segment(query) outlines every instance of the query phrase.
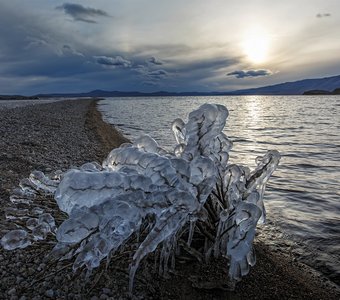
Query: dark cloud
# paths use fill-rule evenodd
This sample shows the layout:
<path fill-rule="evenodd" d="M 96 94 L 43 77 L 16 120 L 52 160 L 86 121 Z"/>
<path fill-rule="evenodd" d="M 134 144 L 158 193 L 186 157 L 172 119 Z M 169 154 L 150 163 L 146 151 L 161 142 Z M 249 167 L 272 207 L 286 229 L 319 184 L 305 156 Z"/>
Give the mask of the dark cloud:
<path fill-rule="evenodd" d="M 93 58 L 95 59 L 96 63 L 103 65 L 117 67 L 121 67 L 128 68 L 132 66 L 132 62 L 120 56 L 111 57 L 105 56 L 94 56 Z"/>
<path fill-rule="evenodd" d="M 107 17 L 110 15 L 109 14 L 102 10 L 88 7 L 85 7 L 79 4 L 67 3 L 65 3 L 62 5 L 55 8 L 58 9 L 63 10 L 66 14 L 70 16 L 76 21 L 80 21 L 90 23 L 97 23 L 94 19 L 94 18 L 101 17 Z"/>
<path fill-rule="evenodd" d="M 148 63 L 156 65 L 162 65 L 163 63 L 163 62 L 159 60 L 154 57 L 150 57 L 148 60 Z"/>
<path fill-rule="evenodd" d="M 149 83 L 153 82 L 154 83 L 159 80 L 164 79 L 170 76 L 170 73 L 167 71 L 163 69 L 154 70 L 150 70 L 147 66 L 143 65 L 136 65 L 138 66 L 134 67 L 134 70 L 141 75 L 144 80 L 144 82 L 149 82 Z"/>
<path fill-rule="evenodd" d="M 161 44 L 159 45 L 150 45 L 134 49 L 133 55 L 137 58 L 140 57 L 140 53 L 152 53 L 152 56 L 159 60 L 164 57 L 166 59 L 160 67 L 149 62 L 150 58 L 147 58 L 143 61 L 137 61 L 133 69 L 140 74 L 140 78 L 146 80 L 143 82 L 148 82 L 147 85 L 151 85 L 149 81 L 156 83 L 159 88 L 163 88 L 167 90 L 174 89 L 172 90 L 180 89 L 183 91 L 196 91 L 211 90 L 216 88 L 214 84 L 218 83 L 225 84 L 225 77 L 226 69 L 239 64 L 242 60 L 242 56 L 224 54 L 216 56 L 204 57 L 204 53 L 209 50 L 214 51 L 213 46 L 202 49 L 183 44 Z M 158 78 L 154 72 L 150 77 L 149 72 L 160 69 L 167 72 L 167 74 L 158 74 Z"/>
<path fill-rule="evenodd" d="M 234 76 L 237 78 L 256 77 L 267 76 L 272 75 L 272 72 L 270 70 L 264 69 L 261 69 L 257 70 L 239 70 L 228 73 L 227 76 Z"/>
<path fill-rule="evenodd" d="M 150 71 L 146 74 L 149 76 L 153 78 L 163 78 L 168 76 L 169 74 L 168 72 L 162 69 L 157 70 L 151 71 Z"/>
<path fill-rule="evenodd" d="M 93 89 L 106 89 L 152 91 L 156 89 L 173 90 L 199 90 L 206 89 L 202 81 L 207 78 L 214 80 L 214 71 L 229 65 L 229 61 L 223 58 L 193 59 L 189 57 L 201 57 L 196 53 L 196 49 L 185 45 L 152 45 L 151 49 L 133 48 L 127 53 L 112 49 L 108 52 L 102 52 L 103 45 L 95 44 L 90 45 L 81 38 L 81 34 L 66 30 L 55 25 L 54 21 L 49 22 L 44 18 L 34 18 L 31 14 L 13 9 L 0 9 L 0 34 L 1 38 L 0 61 L 0 89 L 2 93 L 11 93 L 34 94 L 44 92 L 63 92 L 86 91 Z M 167 57 L 166 62 L 160 65 L 162 57 Z M 146 56 L 140 53 L 153 53 Z M 16 22 L 20 18 L 20 26 Z M 96 20 L 93 16 L 88 18 Z M 15 81 L 15 85 L 9 83 Z M 182 55 L 186 53 L 188 57 Z"/>
<path fill-rule="evenodd" d="M 329 17 L 332 15 L 329 13 L 318 13 L 316 16 L 318 18 Z"/>
<path fill-rule="evenodd" d="M 62 49 L 64 50 L 62 51 L 68 51 L 72 52 L 73 49 L 72 48 L 70 45 L 63 45 Z"/>
<path fill-rule="evenodd" d="M 153 87 L 154 87 L 158 86 L 157 82 L 153 81 L 143 81 L 142 84 L 146 86 Z"/>
<path fill-rule="evenodd" d="M 26 50 L 31 48 L 40 47 L 44 47 L 49 45 L 49 42 L 45 39 L 31 36 L 27 36 L 25 40 L 26 40 L 28 44 L 25 47 Z"/>
<path fill-rule="evenodd" d="M 63 55 L 74 55 L 84 57 L 84 54 L 83 54 L 75 49 L 69 45 L 65 44 L 64 46 L 63 44 L 61 51 Z"/>

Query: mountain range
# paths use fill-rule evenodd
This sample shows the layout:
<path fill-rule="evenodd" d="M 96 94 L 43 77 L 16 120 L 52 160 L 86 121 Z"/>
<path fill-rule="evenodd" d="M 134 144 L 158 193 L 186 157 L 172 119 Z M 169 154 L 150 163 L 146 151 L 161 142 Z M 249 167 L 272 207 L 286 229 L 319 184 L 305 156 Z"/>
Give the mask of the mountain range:
<path fill-rule="evenodd" d="M 203 96 L 226 95 L 300 95 L 304 94 L 308 95 L 333 94 L 339 94 L 340 82 L 340 75 L 330 77 L 310 79 L 305 79 L 292 82 L 288 82 L 267 86 L 255 88 L 239 90 L 228 92 L 173 92 L 161 91 L 149 93 L 134 91 L 129 92 L 96 90 L 84 93 L 59 93 L 39 94 L 28 97 L 10 95 L 12 96 L 4 95 L 0 95 L 0 99 L 7 99 L 15 97 L 20 99 L 21 97 L 31 99 L 55 97 L 130 97 L 177 96 Z"/>
<path fill-rule="evenodd" d="M 240 90 L 232 92 L 232 94 L 239 95 L 301 95 L 309 91 L 317 90 L 321 92 L 330 93 L 339 88 L 340 88 L 340 75 L 329 77 L 324 78 L 307 79 L 291 82 L 282 83 L 263 87 Z"/>

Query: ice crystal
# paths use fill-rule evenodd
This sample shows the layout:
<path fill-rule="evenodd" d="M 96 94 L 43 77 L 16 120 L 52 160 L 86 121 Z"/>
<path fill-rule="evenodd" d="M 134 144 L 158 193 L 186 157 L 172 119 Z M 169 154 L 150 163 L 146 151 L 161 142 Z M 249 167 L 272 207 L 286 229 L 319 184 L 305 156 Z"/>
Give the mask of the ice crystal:
<path fill-rule="evenodd" d="M 204 104 L 198 109 L 190 113 L 187 123 L 180 119 L 173 121 L 172 128 L 177 142 L 172 153 L 161 148 L 155 140 L 146 135 L 142 136 L 132 144 L 124 144 L 119 148 L 112 150 L 102 164 L 88 163 L 77 169 L 73 168 L 63 174 L 57 173 L 50 178 L 35 170 L 29 178 L 21 181 L 20 188 L 15 190 L 10 200 L 14 204 L 26 204 L 30 206 L 38 194 L 53 195 L 59 207 L 68 217 L 57 230 L 52 216 L 43 212 L 35 218 L 27 217 L 26 227 L 31 233 L 23 229 L 11 231 L 0 240 L 5 249 L 23 248 L 30 245 L 33 241 L 45 239 L 48 234 L 56 232 L 57 242 L 52 252 L 53 256 L 59 259 L 74 259 L 74 271 L 85 266 L 89 271 L 99 266 L 103 259 L 111 257 L 120 248 L 124 247 L 132 236 L 137 236 L 139 244 L 130 264 L 130 291 L 132 290 L 134 277 L 140 263 L 145 256 L 159 248 L 160 252 L 160 274 L 166 274 L 169 267 L 169 258 L 173 263 L 181 248 L 180 240 L 186 237 L 186 247 L 190 247 L 194 237 L 200 235 L 205 239 L 202 256 L 208 260 L 210 256 L 223 256 L 229 258 L 229 277 L 238 280 L 249 272 L 249 268 L 255 264 L 255 254 L 252 246 L 258 221 L 264 222 L 265 216 L 263 197 L 266 183 L 278 164 L 281 155 L 276 151 L 269 151 L 264 156 L 257 159 L 257 167 L 252 172 L 246 167 L 228 163 L 229 153 L 232 143 L 223 132 L 228 114 L 227 108 L 220 105 Z M 9 219 L 24 218 L 29 209 L 22 211 L 12 208 L 5 213 Z M 144 227 L 144 235 L 140 236 L 140 229 Z"/>

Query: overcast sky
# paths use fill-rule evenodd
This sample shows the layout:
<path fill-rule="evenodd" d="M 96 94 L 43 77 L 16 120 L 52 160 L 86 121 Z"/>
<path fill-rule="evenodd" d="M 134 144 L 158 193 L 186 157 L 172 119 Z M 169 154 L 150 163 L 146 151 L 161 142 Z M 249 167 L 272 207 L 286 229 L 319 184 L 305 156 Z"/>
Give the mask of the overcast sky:
<path fill-rule="evenodd" d="M 0 94 L 33 94 L 43 92 L 82 92 L 96 89 L 130 91 L 227 91 L 302 79 L 340 75 L 340 0 L 176 0 L 121 0 L 73 1 L 69 2 L 46 0 L 0 0 Z"/>

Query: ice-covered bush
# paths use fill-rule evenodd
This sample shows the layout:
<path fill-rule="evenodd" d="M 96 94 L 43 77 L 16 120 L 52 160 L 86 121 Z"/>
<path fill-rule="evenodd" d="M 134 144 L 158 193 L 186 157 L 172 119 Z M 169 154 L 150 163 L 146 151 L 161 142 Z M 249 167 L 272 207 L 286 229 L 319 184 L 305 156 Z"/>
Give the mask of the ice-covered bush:
<path fill-rule="evenodd" d="M 269 151 L 262 157 L 257 158 L 257 167 L 251 172 L 247 167 L 228 163 L 229 154 L 232 144 L 223 132 L 228 114 L 227 108 L 220 105 L 204 104 L 198 109 L 190 113 L 187 124 L 179 118 L 173 122 L 172 127 L 177 143 L 173 152 L 168 152 L 163 149 L 150 137 L 146 135 L 139 138 L 132 144 L 124 144 L 119 148 L 112 150 L 102 165 L 95 163 L 89 163 L 50 178 L 37 171 L 33 172 L 29 178 L 22 181 L 19 189 L 15 190 L 11 198 L 12 203 L 25 203 L 29 208 L 36 195 L 40 193 L 53 196 L 61 211 L 67 213 L 68 218 L 56 229 L 52 215 L 44 213 L 32 213 L 28 207 L 24 213 L 18 210 L 6 217 L 19 218 L 26 220 L 26 227 L 9 232 L 2 238 L 1 243 L 4 248 L 9 250 L 26 247 L 35 241 L 43 239 L 51 232 L 55 234 L 57 242 L 51 254 L 58 259 L 74 259 L 73 270 L 85 267 L 90 271 L 99 266 L 103 259 L 112 257 L 117 250 L 127 245 L 131 239 L 137 237 L 138 245 L 130 264 L 130 290 L 132 289 L 135 273 L 142 259 L 158 248 L 160 252 L 160 273 L 166 274 L 183 247 L 187 249 L 193 248 L 198 259 L 223 256 L 229 259 L 229 274 L 232 279 L 238 280 L 249 272 L 249 268 L 255 264 L 255 255 L 252 247 L 257 223 L 265 221 L 265 209 L 263 203 L 263 196 L 268 179 L 278 165 L 280 157 L 278 151 Z M 191 241 L 198 238 L 203 244 L 194 246 Z"/>

